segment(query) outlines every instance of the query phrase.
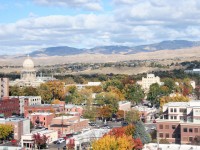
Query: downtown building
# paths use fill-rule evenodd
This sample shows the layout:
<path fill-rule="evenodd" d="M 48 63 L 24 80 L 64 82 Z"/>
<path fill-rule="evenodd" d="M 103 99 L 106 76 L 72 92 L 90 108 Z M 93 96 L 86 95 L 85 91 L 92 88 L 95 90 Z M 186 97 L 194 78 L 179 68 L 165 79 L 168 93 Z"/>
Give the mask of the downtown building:
<path fill-rule="evenodd" d="M 156 120 L 157 124 L 157 138 L 158 140 L 163 139 L 167 139 L 170 143 L 183 144 L 189 144 L 193 141 L 195 137 L 200 135 L 200 100 L 195 100 L 197 101 L 183 102 L 170 102 L 164 105 L 163 108 L 163 113 L 160 117 L 160 118 Z"/>

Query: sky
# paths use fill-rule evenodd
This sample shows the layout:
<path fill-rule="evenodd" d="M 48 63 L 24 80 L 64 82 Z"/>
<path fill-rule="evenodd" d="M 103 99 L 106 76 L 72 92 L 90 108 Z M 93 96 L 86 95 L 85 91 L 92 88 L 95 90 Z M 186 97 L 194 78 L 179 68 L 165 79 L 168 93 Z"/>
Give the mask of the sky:
<path fill-rule="evenodd" d="M 98 46 L 115 45 L 132 46 L 160 42 L 164 40 L 187 40 L 196 41 L 200 40 L 200 0 L 0 0 L 0 55 L 5 54 L 15 54 L 26 53 L 48 47 L 61 46 L 67 46 L 79 48 L 90 48 Z"/>

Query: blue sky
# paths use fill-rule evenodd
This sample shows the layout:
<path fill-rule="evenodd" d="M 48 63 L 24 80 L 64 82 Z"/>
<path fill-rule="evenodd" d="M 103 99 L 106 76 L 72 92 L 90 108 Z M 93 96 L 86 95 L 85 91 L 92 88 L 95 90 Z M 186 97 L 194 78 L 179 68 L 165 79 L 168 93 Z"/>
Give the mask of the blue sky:
<path fill-rule="evenodd" d="M 199 40 L 200 30 L 200 0 L 114 0 L 0 0 L 0 54 L 9 54 L 28 53 L 32 51 L 47 47 L 56 46 L 70 46 L 80 48 L 88 48 L 105 45 L 124 45 L 131 46 L 150 43 L 159 42 L 165 40 L 177 40 L 181 39 L 190 40 Z"/>

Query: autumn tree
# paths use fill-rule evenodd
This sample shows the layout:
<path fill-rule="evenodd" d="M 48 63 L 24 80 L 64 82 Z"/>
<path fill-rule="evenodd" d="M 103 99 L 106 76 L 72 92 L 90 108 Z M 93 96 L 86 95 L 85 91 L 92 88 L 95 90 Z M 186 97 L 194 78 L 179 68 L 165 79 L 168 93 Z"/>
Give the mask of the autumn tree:
<path fill-rule="evenodd" d="M 172 102 L 188 102 L 189 100 L 189 98 L 179 94 L 175 94 L 174 96 L 164 96 L 160 98 L 160 107 L 162 107 L 165 103 Z"/>
<path fill-rule="evenodd" d="M 22 88 L 16 85 L 12 86 L 10 86 L 9 89 L 9 95 L 12 96 L 20 96 L 24 95 L 23 90 Z"/>
<path fill-rule="evenodd" d="M 38 88 L 38 94 L 41 96 L 43 104 L 44 103 L 51 103 L 51 101 L 53 97 L 53 93 L 51 91 L 50 86 L 47 85 L 49 84 L 42 83 Z"/>
<path fill-rule="evenodd" d="M 133 84 L 129 84 L 125 86 L 124 92 L 125 98 L 133 103 L 137 103 L 136 104 L 140 103 L 145 96 L 144 92 L 141 87 L 141 86 L 137 84 L 131 85 Z"/>
<path fill-rule="evenodd" d="M 97 113 L 99 117 L 103 118 L 101 119 L 106 119 L 111 118 L 112 114 L 112 109 L 108 106 L 102 106 L 104 107 L 100 107 L 98 110 L 98 113 Z"/>
<path fill-rule="evenodd" d="M 107 135 L 103 137 L 98 140 L 97 140 L 92 143 L 92 146 L 93 150 L 132 150 L 134 147 L 134 139 L 133 141 L 132 136 L 128 136 L 124 135 L 117 138 L 114 136 Z"/>
<path fill-rule="evenodd" d="M 13 131 L 13 126 L 11 125 L 4 124 L 0 124 L 0 139 L 4 139 L 4 140 L 8 138 L 9 136 Z"/>
<path fill-rule="evenodd" d="M 27 96 L 38 96 L 38 93 L 37 88 L 31 87 L 33 86 L 27 86 L 29 87 L 24 87 L 23 90 L 24 95 Z"/>
<path fill-rule="evenodd" d="M 47 143 L 48 137 L 45 135 L 40 135 L 38 132 L 37 134 L 33 134 L 33 137 L 32 135 L 34 142 L 35 146 L 39 149 L 45 149 L 47 145 Z"/>
<path fill-rule="evenodd" d="M 80 99 L 80 95 L 76 86 L 68 86 L 65 91 L 66 93 L 65 102 L 68 103 L 80 104 L 84 101 Z"/>

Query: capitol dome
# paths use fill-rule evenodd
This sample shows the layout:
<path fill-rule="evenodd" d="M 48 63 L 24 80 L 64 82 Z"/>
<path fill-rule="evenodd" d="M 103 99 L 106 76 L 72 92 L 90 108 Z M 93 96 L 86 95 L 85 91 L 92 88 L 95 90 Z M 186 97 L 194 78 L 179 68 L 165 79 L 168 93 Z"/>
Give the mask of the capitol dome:
<path fill-rule="evenodd" d="M 25 59 L 23 63 L 23 68 L 26 69 L 34 69 L 34 61 L 33 63 L 32 59 L 30 59 L 29 55 L 28 58 Z"/>

